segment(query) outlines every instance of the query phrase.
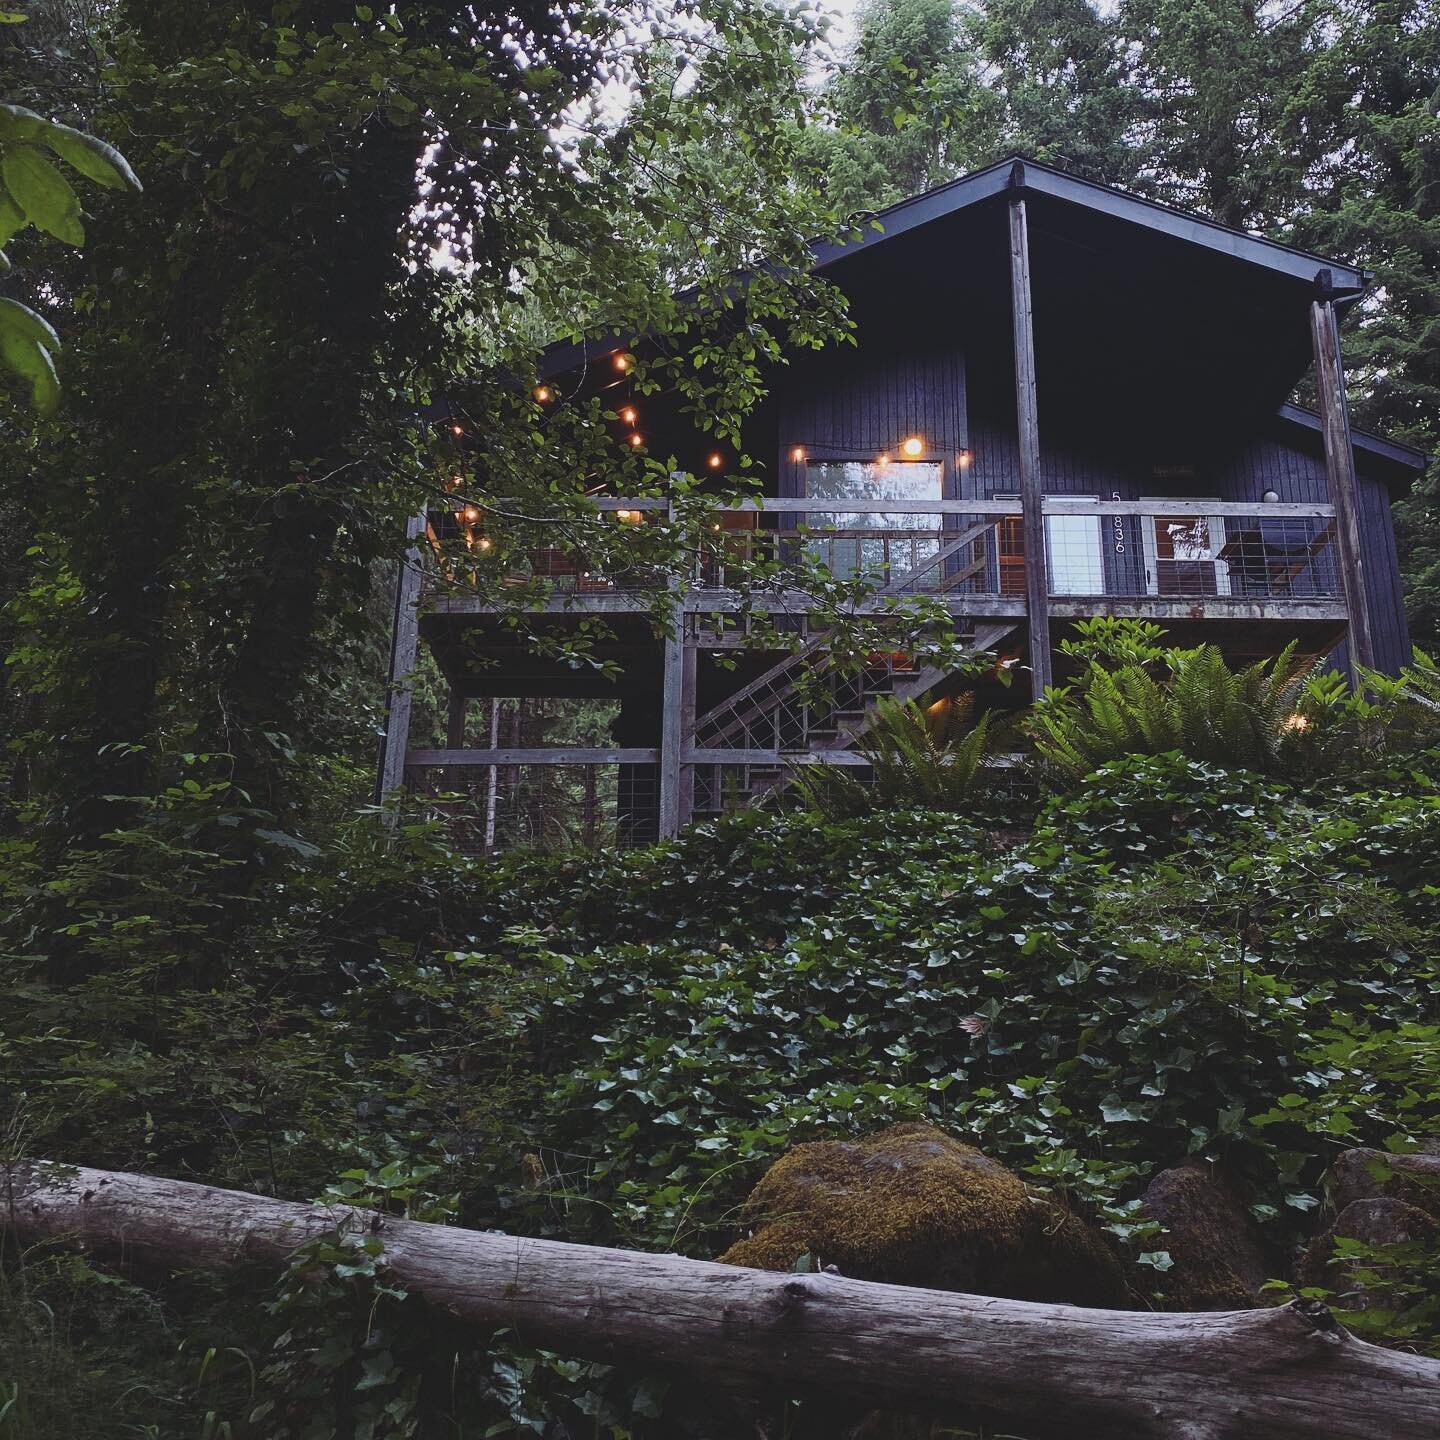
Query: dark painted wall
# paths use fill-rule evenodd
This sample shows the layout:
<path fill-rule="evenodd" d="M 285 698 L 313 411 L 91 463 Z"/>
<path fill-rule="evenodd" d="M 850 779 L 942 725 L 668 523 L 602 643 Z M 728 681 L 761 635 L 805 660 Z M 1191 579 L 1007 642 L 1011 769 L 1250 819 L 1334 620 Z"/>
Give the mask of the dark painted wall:
<path fill-rule="evenodd" d="M 887 340 L 808 357 L 780 378 L 776 398 L 779 494 L 803 496 L 805 465 L 791 454 L 800 445 L 809 459 L 870 459 L 914 433 L 925 438 L 928 458 L 944 462 L 945 495 L 983 497 L 1018 492 L 1018 461 L 1011 376 L 1002 353 L 983 348 L 967 363 L 961 346 L 911 346 Z M 1288 503 L 1329 500 L 1320 436 L 1302 425 L 1276 420 L 1252 437 L 1208 436 L 1204 453 L 1163 453 L 1165 442 L 1143 437 L 1144 427 L 1092 436 L 1046 423 L 1046 397 L 1039 394 L 1042 480 L 1047 493 L 1126 499 L 1165 495 L 1256 502 L 1270 489 Z M 1388 491 L 1371 456 L 1357 451 L 1367 584 L 1379 665 L 1393 672 L 1410 658 Z M 1106 524 L 1102 546 L 1107 587 L 1118 593 L 1144 594 L 1142 538 L 1137 521 L 1125 520 L 1121 532 Z"/>
<path fill-rule="evenodd" d="M 958 455 L 968 444 L 964 353 L 957 347 L 910 350 L 882 349 L 841 349 L 807 360 L 782 378 L 778 400 L 780 496 L 803 497 L 805 463 L 791 457 L 798 445 L 813 459 L 872 459 L 885 449 L 896 455 L 899 443 L 910 435 L 921 435 L 927 446 L 926 458 L 943 461 L 945 494 L 957 494 Z"/>

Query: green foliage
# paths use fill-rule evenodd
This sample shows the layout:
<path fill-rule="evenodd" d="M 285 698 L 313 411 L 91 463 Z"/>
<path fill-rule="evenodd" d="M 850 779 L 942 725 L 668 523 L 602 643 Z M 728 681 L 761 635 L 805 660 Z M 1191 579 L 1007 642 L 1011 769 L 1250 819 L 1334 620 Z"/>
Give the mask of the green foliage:
<path fill-rule="evenodd" d="M 846 768 L 821 764 L 805 768 L 794 782 L 804 802 L 828 820 L 841 820 L 873 810 L 916 809 L 959 812 L 972 807 L 983 764 L 993 749 L 989 736 L 990 718 L 987 714 L 967 724 L 958 712 L 964 708 L 944 700 L 931 707 L 882 699 L 877 705 L 872 720 L 854 748 L 870 768 L 868 782 L 854 778 Z"/>
<path fill-rule="evenodd" d="M 3 247 L 28 225 L 75 246 L 85 243 L 79 199 L 63 172 L 42 152 L 47 149 L 92 181 L 108 188 L 143 188 L 123 156 L 105 141 L 16 105 L 0 104 L 0 275 L 12 268 Z M 54 359 L 60 340 L 52 326 L 28 306 L 7 297 L 0 297 L 0 361 L 31 386 L 34 404 L 41 416 L 52 414 L 58 404 L 59 388 Z"/>
<path fill-rule="evenodd" d="M 1433 1132 L 1440 902 L 1427 861 L 1440 843 L 1440 800 L 1413 780 L 1328 791 L 1172 755 L 1120 759 L 1001 834 L 969 815 L 893 809 L 832 823 L 812 813 L 734 815 L 648 852 L 467 862 L 445 852 L 434 827 L 405 823 L 392 840 L 361 822 L 316 854 L 289 856 L 288 878 L 256 906 L 232 942 L 246 960 L 217 983 L 183 905 L 168 919 L 158 896 L 102 975 L 46 982 L 45 943 L 8 962 L 12 999 L 0 1021 L 0 1065 L 17 1077 L 30 1150 L 124 1168 L 147 1167 L 285 1195 L 365 1202 L 388 1212 L 579 1240 L 714 1256 L 736 1237 L 736 1207 L 768 1164 L 792 1143 L 927 1118 L 1065 1197 L 1114 1237 L 1139 1297 L 1164 1296 L 1169 1259 L 1155 1227 L 1135 1213 L 1147 1177 L 1191 1152 L 1222 1157 L 1281 1251 L 1310 1230 L 1323 1170 L 1339 1145 L 1411 1149 Z M 239 1346 L 255 1370 L 227 1361 L 220 1418 L 237 1424 L 259 1404 L 274 1434 L 312 1413 L 325 1434 L 368 1416 L 378 1435 L 456 1415 L 523 1435 L 559 1414 L 596 1416 L 601 1433 L 676 1434 L 681 1421 L 636 1376 L 534 1355 L 505 1335 L 480 1352 L 407 1298 L 383 1294 L 383 1252 L 363 1261 L 346 1252 L 299 1259 L 271 1314 L 217 1317 L 196 1297 L 181 1324 L 193 1354 Z M 1429 1322 L 1407 1302 L 1404 1323 L 1423 1339 Z M 129 1373 L 150 1375 L 150 1362 L 127 1354 Z"/>
<path fill-rule="evenodd" d="M 1164 675 L 1153 675 L 1150 665 L 1129 661 L 1112 668 L 1091 659 L 1076 698 L 1068 688 L 1050 689 L 1031 715 L 1030 730 L 1038 755 L 1056 774 L 1074 784 L 1105 763 L 1125 755 L 1179 752 L 1191 758 L 1269 773 L 1281 773 L 1289 763 L 1297 706 L 1317 668 L 1314 662 L 1296 662 L 1293 643 L 1278 656 L 1232 672 L 1217 646 L 1163 652 Z"/>

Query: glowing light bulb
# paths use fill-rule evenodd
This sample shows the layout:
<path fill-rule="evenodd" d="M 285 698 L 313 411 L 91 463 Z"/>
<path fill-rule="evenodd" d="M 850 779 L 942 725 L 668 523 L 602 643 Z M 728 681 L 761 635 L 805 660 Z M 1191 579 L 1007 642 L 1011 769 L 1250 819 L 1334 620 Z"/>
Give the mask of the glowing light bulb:
<path fill-rule="evenodd" d="M 620 509 L 615 512 L 617 520 L 623 523 L 629 521 L 632 515 L 631 511 L 627 509 Z"/>
<path fill-rule="evenodd" d="M 548 403 L 553 397 L 553 390 L 547 385 L 542 384 L 535 387 L 533 394 L 536 401 L 542 404 Z"/>
<path fill-rule="evenodd" d="M 479 520 L 481 516 L 481 512 L 478 507 L 471 505 L 466 505 L 462 512 L 463 519 L 468 522 L 473 523 Z"/>
<path fill-rule="evenodd" d="M 492 547 L 492 542 L 490 538 L 482 536 L 478 539 L 477 548 L 482 551 L 489 551 Z"/>
<path fill-rule="evenodd" d="M 619 418 L 625 423 L 633 425 L 638 419 L 638 412 L 634 406 L 626 405 L 619 410 Z"/>
<path fill-rule="evenodd" d="M 918 436 L 911 436 L 904 440 L 901 447 L 903 454 L 910 458 L 917 458 L 924 453 L 924 443 L 922 438 Z"/>
<path fill-rule="evenodd" d="M 886 467 L 890 462 L 890 457 L 888 453 L 883 452 L 877 456 L 876 464 L 880 467 Z"/>
<path fill-rule="evenodd" d="M 723 456 L 718 452 L 711 452 L 707 458 L 707 464 L 710 469 L 719 469 L 723 463 Z"/>
<path fill-rule="evenodd" d="M 451 423 L 450 430 L 453 436 L 460 436 L 464 434 L 463 427 L 457 423 Z"/>
<path fill-rule="evenodd" d="M 619 352 L 614 357 L 613 364 L 616 371 L 623 373 L 627 372 L 631 367 L 632 361 L 630 356 L 623 352 Z"/>
<path fill-rule="evenodd" d="M 645 443 L 642 435 L 637 432 L 629 436 L 629 444 L 633 447 L 640 447 Z"/>
<path fill-rule="evenodd" d="M 804 462 L 806 458 L 806 452 L 804 447 L 796 445 L 791 451 L 791 458 L 793 462 L 800 463 Z"/>
<path fill-rule="evenodd" d="M 958 459 L 959 466 L 962 468 L 968 467 L 971 462 L 971 452 L 967 449 L 963 449 L 959 452 Z"/>

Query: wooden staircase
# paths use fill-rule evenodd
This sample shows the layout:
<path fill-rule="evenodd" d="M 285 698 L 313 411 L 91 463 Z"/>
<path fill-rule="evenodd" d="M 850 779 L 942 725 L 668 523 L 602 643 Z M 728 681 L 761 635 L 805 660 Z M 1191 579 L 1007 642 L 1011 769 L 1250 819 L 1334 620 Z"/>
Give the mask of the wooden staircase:
<path fill-rule="evenodd" d="M 947 677 L 949 669 L 935 666 L 899 667 L 889 660 L 853 673 L 843 670 L 827 646 L 827 636 L 812 638 L 696 720 L 695 745 L 701 749 L 738 751 L 736 762 L 697 764 L 693 814 L 697 818 L 754 803 L 788 778 L 795 758 L 850 748 L 869 723 L 882 697 L 904 702 L 919 699 Z M 991 650 L 1016 627 L 1013 620 L 979 626 L 964 644 L 972 652 Z M 751 758 L 756 750 L 774 752 L 776 759 L 758 762 Z"/>

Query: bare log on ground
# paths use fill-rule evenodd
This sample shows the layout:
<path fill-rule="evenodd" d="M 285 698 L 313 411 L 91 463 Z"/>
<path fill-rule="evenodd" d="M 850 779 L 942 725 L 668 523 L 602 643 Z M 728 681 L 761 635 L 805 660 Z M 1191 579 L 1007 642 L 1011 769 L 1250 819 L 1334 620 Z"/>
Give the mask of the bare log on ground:
<path fill-rule="evenodd" d="M 863 1282 L 826 1274 L 776 1274 L 664 1255 L 620 1251 L 411 1222 L 128 1173 L 22 1164 L 0 1172 L 0 1219 L 23 1245 L 52 1241 L 152 1267 L 218 1269 L 243 1261 L 285 1262 L 301 1244 L 338 1231 L 380 1234 L 394 1281 L 450 1315 L 483 1328 L 511 1327 L 524 1344 L 737 1388 L 827 1395 L 870 1406 L 997 1420 L 1028 1435 L 1337 1440 L 1434 1440 L 1440 1433 L 1440 1362 L 1374 1347 L 1352 1338 L 1318 1306 L 1185 1315 L 1093 1310 Z"/>

